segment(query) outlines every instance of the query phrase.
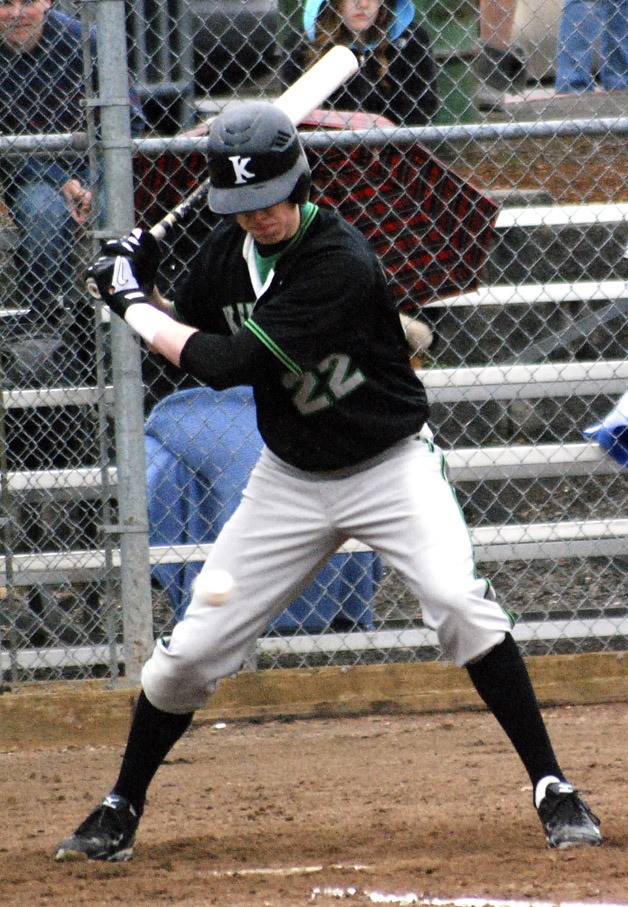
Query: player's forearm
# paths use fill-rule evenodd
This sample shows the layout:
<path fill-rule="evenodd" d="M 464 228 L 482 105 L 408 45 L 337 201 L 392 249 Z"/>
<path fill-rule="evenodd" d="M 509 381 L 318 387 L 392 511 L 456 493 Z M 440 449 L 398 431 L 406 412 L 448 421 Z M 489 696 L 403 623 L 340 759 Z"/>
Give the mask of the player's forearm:
<path fill-rule="evenodd" d="M 149 298 L 151 305 L 155 308 L 173 318 L 177 318 L 175 307 L 173 302 L 163 296 L 156 286 L 153 289 Z"/>
<path fill-rule="evenodd" d="M 207 334 L 173 319 L 170 315 L 146 302 L 137 302 L 127 308 L 123 316 L 128 325 L 146 341 L 153 350 L 187 373 L 218 390 L 242 384 L 249 384 L 265 365 L 266 352 L 249 331 L 243 330 L 234 335 Z"/>
<path fill-rule="evenodd" d="M 190 335 L 181 352 L 179 365 L 181 369 L 204 383 L 218 390 L 236 386 L 252 384 L 258 376 L 268 373 L 272 356 L 248 329 L 242 329 L 234 335 L 209 334 L 198 331 Z"/>
<path fill-rule="evenodd" d="M 175 365 L 179 365 L 181 351 L 189 338 L 197 329 L 177 321 L 174 304 L 163 296 L 155 286 L 149 297 L 140 295 L 138 301 L 128 306 L 124 314 L 124 321 L 155 351 Z"/>
<path fill-rule="evenodd" d="M 197 329 L 181 323 L 173 318 L 168 312 L 164 311 L 153 305 L 151 298 L 151 303 L 141 302 L 129 306 L 124 315 L 124 319 L 131 328 L 142 337 L 151 348 L 176 366 L 180 364 L 181 351 L 192 334 L 197 333 Z"/>

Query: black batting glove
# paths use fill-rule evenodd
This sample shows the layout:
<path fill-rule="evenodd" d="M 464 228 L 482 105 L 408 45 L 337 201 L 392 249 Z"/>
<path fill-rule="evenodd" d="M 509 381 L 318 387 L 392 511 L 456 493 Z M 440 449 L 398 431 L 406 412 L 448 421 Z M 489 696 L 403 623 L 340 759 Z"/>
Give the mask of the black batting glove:
<path fill-rule="evenodd" d="M 150 232 L 136 227 L 129 235 L 118 239 L 108 239 L 101 244 L 102 254 L 111 257 L 124 256 L 130 259 L 133 272 L 142 290 L 148 295 L 152 292 L 161 260 L 161 251 L 160 244 Z"/>
<path fill-rule="evenodd" d="M 87 269 L 86 273 L 85 284 L 90 295 L 105 302 L 115 314 L 124 319 L 127 310 L 132 304 L 148 302 L 146 294 L 142 291 L 134 274 L 129 259 L 123 256 L 113 257 L 102 255 L 94 260 Z"/>

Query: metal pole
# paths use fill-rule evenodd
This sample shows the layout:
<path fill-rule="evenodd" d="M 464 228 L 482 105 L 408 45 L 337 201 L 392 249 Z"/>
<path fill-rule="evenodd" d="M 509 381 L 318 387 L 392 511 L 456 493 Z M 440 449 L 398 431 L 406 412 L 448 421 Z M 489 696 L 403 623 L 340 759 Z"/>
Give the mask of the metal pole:
<path fill-rule="evenodd" d="M 126 683 L 134 685 L 139 682 L 141 667 L 152 650 L 153 638 L 147 511 L 143 401 L 140 346 L 128 327 L 118 317 L 112 317 L 111 328 L 113 381 L 115 392 L 115 431 L 118 474 L 119 537 L 121 560 L 121 584 Z M 106 228 L 109 235 L 120 235 L 130 231 L 134 225 L 132 158 L 128 88 L 129 84 L 126 44 L 124 0 L 99 0 L 95 5 L 98 49 L 100 127 L 99 144 L 103 163 Z"/>
<path fill-rule="evenodd" d="M 5 379 L 3 363 L 0 358 L 0 524 L 4 551 L 6 592 L 5 599 L 6 617 L 9 623 L 7 631 L 7 639 L 11 669 L 11 679 L 15 684 L 18 680 L 18 668 L 17 659 L 18 643 L 16 625 L 18 614 L 18 603 L 16 594 L 13 559 L 15 542 L 14 533 L 15 516 L 13 504 L 13 497 L 9 484 L 8 471 L 9 467 L 6 438 Z"/>
<path fill-rule="evenodd" d="M 101 503 L 101 542 L 104 551 L 105 565 L 104 576 L 101 586 L 103 593 L 103 603 L 100 621 L 104 627 L 108 648 L 111 685 L 117 685 L 120 675 L 118 660 L 116 613 L 117 586 L 114 582 L 113 562 L 116 539 L 106 528 L 113 524 L 112 509 L 112 497 L 109 472 L 110 452 L 108 416 L 105 390 L 107 381 L 106 338 L 102 318 L 102 307 L 95 305 L 93 321 L 97 387 L 99 391 L 98 418 L 99 440 L 99 458 L 103 496 Z M 85 87 L 87 100 L 94 101 L 91 77 L 91 53 L 90 30 L 93 25 L 94 7 L 93 3 L 82 6 L 82 39 Z M 97 142 L 98 133 L 94 106 L 90 104 L 87 113 L 87 142 L 92 190 L 99 205 L 101 201 L 98 195 L 98 165 Z M 96 254 L 98 250 L 98 239 L 92 235 L 91 254 Z M 95 211 L 95 225 L 100 223 L 100 212 Z"/>

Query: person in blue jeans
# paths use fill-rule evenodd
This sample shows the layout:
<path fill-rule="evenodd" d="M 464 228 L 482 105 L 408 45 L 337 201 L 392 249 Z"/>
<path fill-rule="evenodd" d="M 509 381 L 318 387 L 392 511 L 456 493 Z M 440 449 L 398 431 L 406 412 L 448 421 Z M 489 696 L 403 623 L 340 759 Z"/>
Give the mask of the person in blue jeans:
<path fill-rule="evenodd" d="M 594 55 L 597 47 L 599 55 L 598 80 L 602 90 L 628 90 L 628 0 L 565 0 L 559 30 L 557 46 L 556 89 L 558 93 L 580 92 L 593 90 L 596 86 L 594 67 Z"/>
<path fill-rule="evenodd" d="M 18 286 L 14 302 L 20 307 L 29 307 L 29 326 L 52 326 L 59 317 L 63 297 L 73 279 L 67 263 L 77 225 L 87 224 L 92 214 L 92 180 L 86 158 L 58 155 L 48 157 L 4 155 L 0 163 L 0 190 L 18 230 Z M 4 0 L 0 5 L 0 135 L 34 135 L 85 132 L 85 95 L 81 22 L 50 8 L 52 0 Z M 144 118 L 136 94 L 131 90 L 132 128 L 135 134 L 144 129 Z M 95 37 L 91 35 L 91 50 L 95 53 Z"/>

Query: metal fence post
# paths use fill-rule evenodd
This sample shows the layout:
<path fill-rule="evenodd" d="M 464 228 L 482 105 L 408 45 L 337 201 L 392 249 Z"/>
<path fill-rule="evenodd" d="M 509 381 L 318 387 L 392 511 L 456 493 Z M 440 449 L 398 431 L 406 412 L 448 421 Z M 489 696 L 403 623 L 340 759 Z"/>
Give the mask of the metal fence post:
<path fill-rule="evenodd" d="M 113 381 L 115 390 L 115 430 L 118 474 L 119 532 L 121 560 L 121 583 L 126 683 L 135 684 L 139 681 L 141 667 L 152 649 L 153 641 L 143 419 L 143 394 L 139 344 L 124 323 L 114 317 L 111 325 Z M 128 93 L 128 79 L 124 0 L 102 0 L 96 4 L 96 23 L 98 34 L 98 55 L 100 123 L 100 139 L 104 176 L 104 192 L 107 230 L 111 236 L 130 231 L 134 224 L 132 153 Z"/>

